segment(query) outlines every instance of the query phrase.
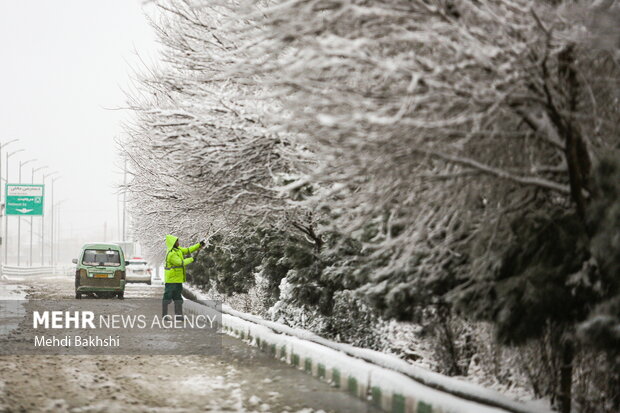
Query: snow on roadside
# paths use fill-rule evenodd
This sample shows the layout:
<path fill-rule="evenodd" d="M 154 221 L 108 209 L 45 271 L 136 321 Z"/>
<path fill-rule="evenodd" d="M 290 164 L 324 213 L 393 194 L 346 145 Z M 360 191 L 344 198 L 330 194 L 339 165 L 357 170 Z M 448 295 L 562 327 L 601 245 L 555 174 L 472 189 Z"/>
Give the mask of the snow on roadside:
<path fill-rule="evenodd" d="M 240 318 L 229 314 L 222 314 L 223 325 L 245 338 L 251 337 L 252 343 L 256 345 L 264 344 L 273 345 L 276 350 L 284 348 L 287 362 L 310 370 L 314 375 L 321 375 L 316 370 L 323 365 L 325 377 L 341 388 L 347 389 L 354 392 L 357 396 L 365 399 L 370 386 L 380 389 L 383 396 L 388 398 L 387 404 L 392 405 L 394 398 L 403 397 L 409 402 L 422 401 L 446 413 L 504 413 L 506 411 L 459 398 L 431 388 L 416 382 L 404 375 L 344 354 L 340 351 L 332 349 L 322 345 L 292 336 L 275 332 L 269 328 Z M 200 304 L 188 303 L 188 311 L 201 311 Z M 306 363 L 310 359 L 311 366 Z M 354 383 L 354 391 L 350 386 Z M 339 372 L 336 377 L 334 371 Z"/>
<path fill-rule="evenodd" d="M 0 380 L 0 411 L 4 411 L 9 409 L 8 408 L 4 403 L 5 393 L 6 395 L 5 388 L 5 382 L 2 380 Z"/>
<path fill-rule="evenodd" d="M 4 284 L 0 283 L 0 301 L 7 300 L 25 300 L 27 295 L 27 287 L 21 285 L 9 284 Z M 20 281 L 15 279 L 11 278 L 10 281 Z"/>
<path fill-rule="evenodd" d="M 399 391 L 411 390 L 416 393 L 421 392 L 439 405 L 443 405 L 442 399 L 446 401 L 446 411 L 453 411 L 455 405 L 461 406 L 459 411 L 464 412 L 501 411 L 493 408 L 488 408 L 463 399 L 474 400 L 489 406 L 495 406 L 508 411 L 524 413 L 552 413 L 550 409 L 540 405 L 526 404 L 515 401 L 498 392 L 473 383 L 453 378 L 415 366 L 393 355 L 356 347 L 343 343 L 336 343 L 305 330 L 293 328 L 252 315 L 239 312 L 223 304 L 222 309 L 227 321 L 243 331 L 247 331 L 253 337 L 268 337 L 268 342 L 276 345 L 276 348 L 285 347 L 306 350 L 315 358 L 328 353 L 331 362 L 340 365 L 366 363 L 368 367 L 344 370 L 358 376 L 358 383 L 364 383 L 364 376 L 371 375 L 366 384 L 374 377 L 393 384 L 400 383 Z M 200 300 L 209 300 L 203 293 L 195 289 L 185 287 Z M 402 383 L 408 383 L 405 389 Z M 446 393 L 454 395 L 449 397 Z"/>
<path fill-rule="evenodd" d="M 0 283 L 0 312 L 1 316 L 0 321 L 0 336 L 4 336 L 17 328 L 19 324 L 26 315 L 26 311 L 24 306 L 27 294 L 27 287 L 21 285 L 7 284 Z"/>

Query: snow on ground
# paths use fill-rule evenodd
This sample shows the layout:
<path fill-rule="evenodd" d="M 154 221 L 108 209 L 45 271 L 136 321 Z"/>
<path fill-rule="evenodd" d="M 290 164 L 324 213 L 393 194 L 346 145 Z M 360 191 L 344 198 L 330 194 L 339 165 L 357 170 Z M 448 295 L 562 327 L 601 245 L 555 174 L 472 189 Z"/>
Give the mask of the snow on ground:
<path fill-rule="evenodd" d="M 20 321 L 22 320 L 26 313 L 23 305 L 20 301 L 25 299 L 28 292 L 28 288 L 18 284 L 9 283 L 6 281 L 0 281 L 0 313 L 2 316 L 0 320 L 0 337 L 5 336 L 17 328 Z M 15 282 L 13 279 L 11 282 Z"/>
<path fill-rule="evenodd" d="M 8 411 L 8 406 L 2 402 L 5 398 L 5 388 L 6 386 L 4 381 L 2 380 L 0 380 L 0 411 Z"/>
<path fill-rule="evenodd" d="M 21 300 L 25 299 L 28 292 L 28 288 L 21 285 L 15 284 L 11 284 L 0 282 L 0 301 L 5 300 Z M 18 282 L 20 281 L 16 279 L 12 278 L 4 281 Z"/>

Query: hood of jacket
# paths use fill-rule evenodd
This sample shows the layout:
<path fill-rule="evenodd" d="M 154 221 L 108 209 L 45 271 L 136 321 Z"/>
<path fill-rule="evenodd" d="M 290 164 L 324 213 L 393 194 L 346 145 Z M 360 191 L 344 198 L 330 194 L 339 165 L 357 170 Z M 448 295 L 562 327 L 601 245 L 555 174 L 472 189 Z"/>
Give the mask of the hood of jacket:
<path fill-rule="evenodd" d="M 171 235 L 166 235 L 166 239 L 165 241 L 167 249 L 167 251 L 168 251 L 172 250 L 175 244 L 178 239 L 178 237 Z"/>

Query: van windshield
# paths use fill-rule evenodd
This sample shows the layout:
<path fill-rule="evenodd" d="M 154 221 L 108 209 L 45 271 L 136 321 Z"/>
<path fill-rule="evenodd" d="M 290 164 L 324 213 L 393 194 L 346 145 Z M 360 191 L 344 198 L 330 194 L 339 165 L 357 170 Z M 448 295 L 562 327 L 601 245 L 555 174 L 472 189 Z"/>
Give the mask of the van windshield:
<path fill-rule="evenodd" d="M 121 265 L 120 256 L 119 252 L 115 250 L 104 250 L 86 249 L 83 254 L 82 264 L 87 265 L 119 266 Z"/>

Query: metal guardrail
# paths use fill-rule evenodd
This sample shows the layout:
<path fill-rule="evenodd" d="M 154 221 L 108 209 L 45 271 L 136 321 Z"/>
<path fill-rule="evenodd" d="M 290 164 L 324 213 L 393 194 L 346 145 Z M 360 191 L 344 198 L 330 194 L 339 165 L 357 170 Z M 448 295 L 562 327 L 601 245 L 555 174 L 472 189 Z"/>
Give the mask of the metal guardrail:
<path fill-rule="evenodd" d="M 31 267 L 13 266 L 9 266 L 3 265 L 2 268 L 1 274 L 8 277 L 15 276 L 19 277 L 24 276 L 33 276 L 52 275 L 56 273 L 55 268 L 50 266 L 48 267 Z"/>
<path fill-rule="evenodd" d="M 53 274 L 55 275 L 59 275 L 72 277 L 75 275 L 76 267 L 76 266 L 71 264 L 69 265 L 57 265 L 54 269 Z"/>

